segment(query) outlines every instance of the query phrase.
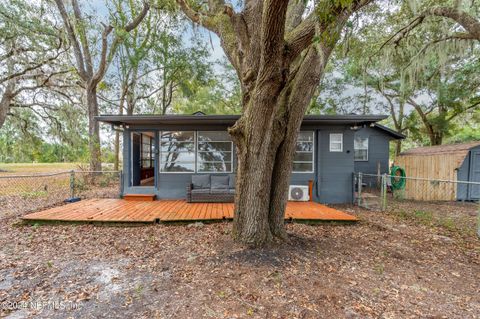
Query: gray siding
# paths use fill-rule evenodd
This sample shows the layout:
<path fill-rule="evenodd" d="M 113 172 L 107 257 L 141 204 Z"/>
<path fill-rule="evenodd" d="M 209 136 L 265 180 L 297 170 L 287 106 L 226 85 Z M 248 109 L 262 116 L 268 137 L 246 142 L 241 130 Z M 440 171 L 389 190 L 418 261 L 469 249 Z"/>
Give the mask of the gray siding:
<path fill-rule="evenodd" d="M 380 174 L 389 173 L 389 143 L 392 139 L 390 136 L 375 128 L 366 127 L 359 130 L 355 133 L 356 136 L 367 137 L 369 138 L 368 161 L 354 161 L 354 169 L 356 173 L 360 172 L 370 174 L 377 174 L 380 167 Z"/>
<path fill-rule="evenodd" d="M 353 139 L 354 133 L 348 126 L 342 125 L 335 126 L 303 126 L 302 130 L 315 131 L 314 168 L 314 173 L 292 173 L 290 185 L 308 185 L 310 180 L 314 181 L 314 187 L 313 192 L 315 201 L 323 203 L 351 203 L 353 198 L 352 175 L 354 171 L 353 150 Z M 130 134 L 131 130 L 146 131 L 173 130 L 226 130 L 227 126 L 211 126 L 197 127 L 181 126 L 131 127 L 124 132 L 124 193 L 155 194 L 160 199 L 185 198 L 185 187 L 191 180 L 191 173 L 158 173 L 157 186 L 153 187 L 131 187 L 130 153 L 131 153 Z M 329 133 L 343 133 L 343 152 L 329 152 Z M 156 168 L 158 172 L 158 152 L 155 156 Z M 158 137 L 156 140 L 158 145 Z"/>
<path fill-rule="evenodd" d="M 471 156 L 475 152 L 480 152 L 480 146 L 477 146 L 470 149 L 462 164 L 457 171 L 457 180 L 462 181 L 479 182 L 478 177 L 474 175 L 473 168 L 476 167 L 480 167 L 480 156 Z M 463 201 L 468 200 L 468 201 L 480 199 L 478 195 L 480 193 L 478 190 L 480 186 L 476 185 L 461 184 L 457 184 L 457 200 Z"/>
<path fill-rule="evenodd" d="M 353 200 L 353 190 L 352 181 L 354 169 L 353 152 L 353 140 L 354 132 L 346 127 L 332 128 L 320 129 L 318 133 L 319 138 L 318 149 L 318 160 L 317 164 L 318 170 L 317 183 L 315 192 L 319 202 L 324 203 L 351 203 Z M 330 152 L 329 147 L 329 133 L 343 133 L 343 148 L 342 152 Z"/>

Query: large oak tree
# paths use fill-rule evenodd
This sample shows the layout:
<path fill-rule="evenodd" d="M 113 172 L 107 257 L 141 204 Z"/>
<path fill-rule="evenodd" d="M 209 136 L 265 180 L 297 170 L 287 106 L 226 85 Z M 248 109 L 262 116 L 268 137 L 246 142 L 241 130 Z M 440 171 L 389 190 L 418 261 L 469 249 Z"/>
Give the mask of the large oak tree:
<path fill-rule="evenodd" d="M 316 1 L 314 9 L 307 16 L 306 11 L 307 1 L 246 0 L 241 11 L 237 11 L 230 5 L 220 0 L 210 0 L 206 5 L 184 0 L 177 0 L 182 10 L 189 19 L 220 36 L 221 45 L 239 77 L 242 91 L 242 116 L 229 131 L 235 143 L 238 158 L 233 235 L 238 241 L 251 246 L 261 245 L 276 239 L 287 239 L 284 224 L 284 214 L 296 138 L 304 115 L 314 92 L 320 81 L 329 58 L 350 15 L 372 0 L 334 0 Z"/>
<path fill-rule="evenodd" d="M 27 1 L 16 1 L 11 3 L 0 3 L 0 129 L 3 126 L 8 116 L 15 116 L 14 110 L 28 109 L 40 114 L 40 108 L 46 112 L 56 110 L 58 106 L 58 93 L 55 100 L 45 98 L 46 93 L 55 94 L 57 90 L 65 88 L 62 77 L 70 71 L 62 64 L 61 59 L 65 54 L 61 33 L 56 27 L 54 22 L 48 17 L 48 13 L 42 4 L 35 3 L 31 4 Z M 23 20 L 26 15 L 32 16 L 29 20 Z M 39 11 L 45 15 L 34 16 Z"/>

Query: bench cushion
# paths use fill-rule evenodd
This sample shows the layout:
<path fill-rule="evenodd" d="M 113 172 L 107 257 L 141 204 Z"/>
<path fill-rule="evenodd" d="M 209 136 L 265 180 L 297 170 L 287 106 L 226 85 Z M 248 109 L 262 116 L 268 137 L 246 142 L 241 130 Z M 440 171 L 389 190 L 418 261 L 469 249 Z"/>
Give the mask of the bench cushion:
<path fill-rule="evenodd" d="M 206 188 L 202 189 L 192 189 L 192 194 L 210 194 L 210 189 Z"/>
<path fill-rule="evenodd" d="M 212 190 L 217 189 L 221 189 L 225 190 L 228 189 L 229 183 L 229 176 L 222 176 L 212 175 L 211 178 L 211 188 Z"/>
<path fill-rule="evenodd" d="M 192 179 L 193 189 L 209 189 L 210 187 L 210 175 L 206 174 L 201 174 L 197 175 L 192 175 Z"/>

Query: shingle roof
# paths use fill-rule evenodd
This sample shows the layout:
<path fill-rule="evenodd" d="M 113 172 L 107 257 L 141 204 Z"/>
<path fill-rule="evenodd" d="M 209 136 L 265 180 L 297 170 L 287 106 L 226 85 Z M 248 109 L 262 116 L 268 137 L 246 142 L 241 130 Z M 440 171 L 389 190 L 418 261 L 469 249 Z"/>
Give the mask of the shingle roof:
<path fill-rule="evenodd" d="M 448 144 L 436 146 L 422 147 L 411 149 L 401 153 L 400 155 L 426 155 L 454 153 L 465 153 L 472 148 L 480 145 L 480 141 L 476 141 L 472 142 L 455 144 Z"/>

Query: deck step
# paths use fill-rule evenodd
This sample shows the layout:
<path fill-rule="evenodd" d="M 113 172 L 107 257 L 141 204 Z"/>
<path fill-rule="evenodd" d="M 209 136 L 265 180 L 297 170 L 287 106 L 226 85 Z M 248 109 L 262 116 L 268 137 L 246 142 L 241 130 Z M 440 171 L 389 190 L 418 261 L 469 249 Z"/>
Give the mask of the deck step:
<path fill-rule="evenodd" d="M 156 196 L 155 194 L 125 194 L 124 197 L 125 200 L 132 201 L 154 201 Z"/>

